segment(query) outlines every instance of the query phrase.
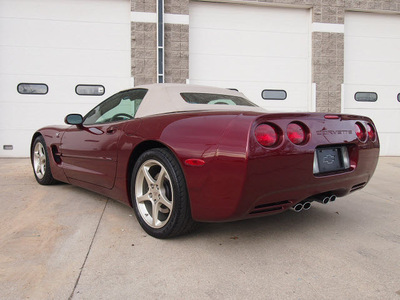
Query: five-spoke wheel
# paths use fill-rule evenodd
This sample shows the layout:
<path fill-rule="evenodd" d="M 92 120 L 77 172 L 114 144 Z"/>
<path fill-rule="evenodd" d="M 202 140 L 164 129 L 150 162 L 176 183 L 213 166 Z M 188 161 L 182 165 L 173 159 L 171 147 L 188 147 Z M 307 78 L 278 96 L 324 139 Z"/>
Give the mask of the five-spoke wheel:
<path fill-rule="evenodd" d="M 41 142 L 37 142 L 34 147 L 33 154 L 33 166 L 35 174 L 37 178 L 42 179 L 44 177 L 46 170 L 46 155 L 44 147 L 42 143 Z"/>
<path fill-rule="evenodd" d="M 184 176 L 180 166 L 175 157 L 169 150 L 161 148 L 155 148 L 145 152 L 138 158 L 133 169 L 131 183 L 131 192 L 132 204 L 139 222 L 143 229 L 149 234 L 158 238 L 166 238 L 183 234 L 193 229 L 196 223 L 192 220 L 188 195 Z"/>
<path fill-rule="evenodd" d="M 141 217 L 144 219 L 147 224 L 153 228 L 161 228 L 167 223 L 171 215 L 173 208 L 173 189 L 170 177 L 164 166 L 156 160 L 152 159 L 146 161 L 140 166 L 135 183 L 135 192 L 136 204 Z"/>
<path fill-rule="evenodd" d="M 37 136 L 32 145 L 31 156 L 31 160 L 34 173 L 37 182 L 43 185 L 48 185 L 53 184 L 57 181 L 53 177 L 51 172 L 49 158 L 45 142 L 42 136 Z"/>

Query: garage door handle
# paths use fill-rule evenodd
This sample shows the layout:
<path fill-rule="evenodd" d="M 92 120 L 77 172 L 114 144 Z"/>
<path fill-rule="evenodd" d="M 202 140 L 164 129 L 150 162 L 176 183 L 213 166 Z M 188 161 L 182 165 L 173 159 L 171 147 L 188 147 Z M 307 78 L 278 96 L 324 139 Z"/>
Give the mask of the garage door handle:
<path fill-rule="evenodd" d="M 106 132 L 109 134 L 112 134 L 116 132 L 116 128 L 114 127 L 111 127 L 107 128 Z"/>

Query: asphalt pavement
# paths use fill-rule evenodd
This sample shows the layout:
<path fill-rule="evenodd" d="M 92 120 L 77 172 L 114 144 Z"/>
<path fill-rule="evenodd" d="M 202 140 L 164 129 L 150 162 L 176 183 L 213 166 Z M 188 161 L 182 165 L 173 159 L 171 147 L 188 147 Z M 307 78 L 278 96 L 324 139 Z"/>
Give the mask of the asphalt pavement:
<path fill-rule="evenodd" d="M 0 299 L 319 299 L 400 299 L 400 157 L 382 157 L 374 176 L 367 187 L 327 205 L 314 203 L 310 210 L 297 213 L 291 211 L 273 216 L 230 223 L 203 224 L 192 234 L 169 240 L 158 240 L 147 235 L 139 226 L 132 209 L 108 198 L 67 184 L 41 186 L 35 182 L 29 159 L 0 159 Z"/>

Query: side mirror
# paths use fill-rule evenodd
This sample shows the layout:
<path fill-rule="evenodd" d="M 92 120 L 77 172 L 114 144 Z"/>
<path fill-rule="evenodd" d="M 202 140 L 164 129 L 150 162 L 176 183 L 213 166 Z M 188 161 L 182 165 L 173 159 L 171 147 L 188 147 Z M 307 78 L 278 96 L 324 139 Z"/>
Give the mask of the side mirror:
<path fill-rule="evenodd" d="M 65 123 L 71 125 L 81 125 L 83 123 L 83 119 L 82 115 L 78 114 L 70 114 L 66 116 L 64 120 Z"/>

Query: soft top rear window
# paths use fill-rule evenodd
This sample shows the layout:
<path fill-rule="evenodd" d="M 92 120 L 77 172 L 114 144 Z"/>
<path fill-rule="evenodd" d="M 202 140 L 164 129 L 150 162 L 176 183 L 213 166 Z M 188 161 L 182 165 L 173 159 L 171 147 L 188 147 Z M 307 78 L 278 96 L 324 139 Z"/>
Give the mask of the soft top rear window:
<path fill-rule="evenodd" d="M 256 105 L 244 98 L 237 96 L 226 95 L 220 94 L 198 93 L 181 93 L 182 98 L 188 103 L 193 104 L 203 104 L 224 105 L 228 105 L 249 106 L 256 106 Z"/>

